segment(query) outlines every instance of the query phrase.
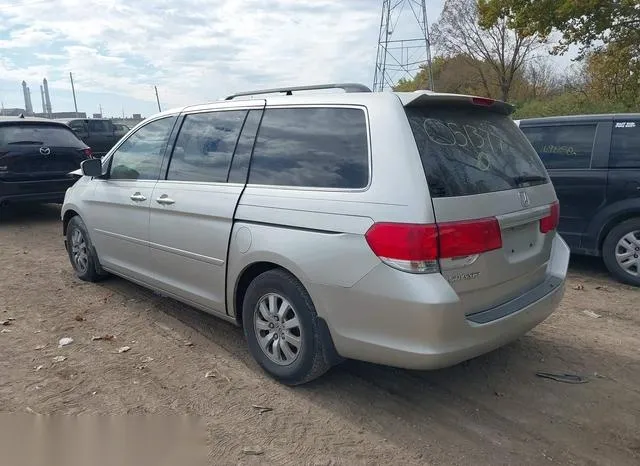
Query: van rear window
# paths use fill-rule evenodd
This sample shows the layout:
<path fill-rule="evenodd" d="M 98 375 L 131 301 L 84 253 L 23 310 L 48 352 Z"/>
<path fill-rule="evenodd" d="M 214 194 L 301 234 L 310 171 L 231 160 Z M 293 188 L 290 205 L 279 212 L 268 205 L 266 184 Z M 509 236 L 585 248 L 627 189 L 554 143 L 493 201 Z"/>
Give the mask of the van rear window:
<path fill-rule="evenodd" d="M 417 144 L 432 197 L 451 197 L 481 194 L 525 187 L 549 182 L 544 166 L 522 132 L 508 116 L 481 109 L 458 107 L 435 107 L 406 108 L 406 112 Z"/>

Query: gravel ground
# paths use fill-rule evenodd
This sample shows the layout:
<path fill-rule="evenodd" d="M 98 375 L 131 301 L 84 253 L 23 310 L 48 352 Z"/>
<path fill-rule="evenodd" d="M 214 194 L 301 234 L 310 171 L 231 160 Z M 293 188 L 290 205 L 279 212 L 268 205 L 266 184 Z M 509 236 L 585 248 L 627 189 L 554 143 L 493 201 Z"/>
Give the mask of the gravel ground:
<path fill-rule="evenodd" d="M 340 365 L 318 381 L 295 389 L 281 386 L 264 375 L 248 355 L 240 329 L 115 277 L 96 285 L 81 282 L 74 277 L 63 247 L 58 210 L 54 205 L 9 211 L 0 226 L 0 321 L 15 319 L 0 327 L 0 408 L 2 412 L 56 414 L 152 414 L 191 415 L 203 422 L 210 464 L 475 464 L 588 464 L 639 465 L 640 457 L 640 291 L 611 281 L 598 260 L 577 259 L 573 262 L 566 296 L 559 310 L 535 330 L 509 346 L 452 368 L 430 372 L 414 372 L 350 361 Z M 589 383 L 574 385 L 536 377 L 536 371 L 569 372 L 586 376 Z M 74 338 L 72 343 L 59 349 L 58 340 L 64 337 Z"/>

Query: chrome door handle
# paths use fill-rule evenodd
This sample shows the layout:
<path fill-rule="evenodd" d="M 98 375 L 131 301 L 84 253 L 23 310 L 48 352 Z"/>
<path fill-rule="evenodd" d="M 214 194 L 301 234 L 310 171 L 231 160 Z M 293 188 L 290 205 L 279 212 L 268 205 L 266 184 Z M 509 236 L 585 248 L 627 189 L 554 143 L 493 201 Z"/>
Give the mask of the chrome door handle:
<path fill-rule="evenodd" d="M 168 195 L 164 194 L 162 195 L 156 199 L 156 202 L 163 205 L 170 205 L 175 203 L 175 201 L 167 196 Z"/>
<path fill-rule="evenodd" d="M 140 193 L 141 192 L 137 192 L 130 196 L 130 198 L 131 200 L 139 202 L 141 201 L 145 201 L 146 199 L 147 198 Z"/>

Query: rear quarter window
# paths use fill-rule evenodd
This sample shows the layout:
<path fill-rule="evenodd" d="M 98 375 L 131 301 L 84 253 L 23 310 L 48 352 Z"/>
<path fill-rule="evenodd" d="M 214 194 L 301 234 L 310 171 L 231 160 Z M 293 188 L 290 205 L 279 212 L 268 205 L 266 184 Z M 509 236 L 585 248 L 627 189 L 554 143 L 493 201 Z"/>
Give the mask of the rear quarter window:
<path fill-rule="evenodd" d="M 272 108 L 266 110 L 258 133 L 249 173 L 249 183 L 254 184 L 299 187 L 356 189 L 367 187 L 369 178 L 367 125 L 364 110 L 356 108 Z"/>
<path fill-rule="evenodd" d="M 596 130 L 596 124 L 578 124 L 574 125 L 521 127 L 523 132 L 529 140 L 544 164 L 549 169 L 590 169 L 594 141 Z"/>
<path fill-rule="evenodd" d="M 406 112 L 416 141 L 432 197 L 451 197 L 482 194 L 519 188 L 549 182 L 546 172 L 537 155 L 520 130 L 508 116 L 481 109 L 462 107 L 433 107 L 408 108 Z"/>
<path fill-rule="evenodd" d="M 29 144 L 58 147 L 84 148 L 85 144 L 80 141 L 68 127 L 60 125 L 49 125 L 45 124 L 41 125 L 29 123 L 31 124 L 0 125 L 0 145 L 25 144 Z"/>

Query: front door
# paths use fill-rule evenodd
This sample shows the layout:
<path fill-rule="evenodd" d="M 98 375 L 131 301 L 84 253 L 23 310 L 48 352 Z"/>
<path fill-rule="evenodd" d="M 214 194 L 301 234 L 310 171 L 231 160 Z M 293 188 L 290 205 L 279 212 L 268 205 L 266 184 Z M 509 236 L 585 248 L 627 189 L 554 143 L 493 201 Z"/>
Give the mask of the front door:
<path fill-rule="evenodd" d="M 94 179 L 95 189 L 88 191 L 87 224 L 92 226 L 91 236 L 102 265 L 107 269 L 144 282 L 149 273 L 149 209 L 154 187 L 158 179 L 168 139 L 175 122 L 176 117 L 166 117 L 148 123 L 130 136 L 112 155 L 108 161 L 108 172 L 103 179 Z"/>
<path fill-rule="evenodd" d="M 153 191 L 150 208 L 150 243 L 154 285 L 199 306 L 222 314 L 226 313 L 225 298 L 225 282 L 228 247 L 235 209 L 246 183 L 246 171 L 262 111 L 254 108 L 260 103 L 253 101 L 251 111 L 243 104 L 243 108 L 187 114 L 182 122 L 168 166 L 166 179 L 158 182 Z M 242 172 L 239 176 L 236 168 Z"/>

